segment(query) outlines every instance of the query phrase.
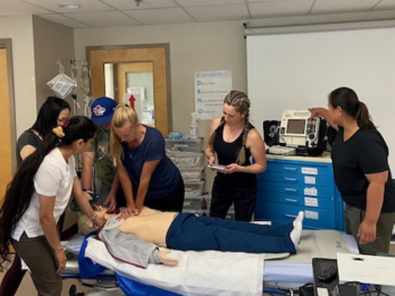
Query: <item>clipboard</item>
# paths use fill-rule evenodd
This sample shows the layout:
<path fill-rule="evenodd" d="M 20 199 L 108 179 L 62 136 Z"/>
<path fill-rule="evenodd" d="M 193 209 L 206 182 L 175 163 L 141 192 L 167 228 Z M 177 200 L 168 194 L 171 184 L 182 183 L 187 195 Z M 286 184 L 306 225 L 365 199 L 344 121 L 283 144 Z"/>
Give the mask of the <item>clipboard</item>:
<path fill-rule="evenodd" d="M 340 282 L 349 282 L 353 281 L 372 284 L 388 286 L 395 286 L 395 257 L 387 256 L 381 256 L 338 253 L 337 254 L 337 259 L 339 270 Z"/>

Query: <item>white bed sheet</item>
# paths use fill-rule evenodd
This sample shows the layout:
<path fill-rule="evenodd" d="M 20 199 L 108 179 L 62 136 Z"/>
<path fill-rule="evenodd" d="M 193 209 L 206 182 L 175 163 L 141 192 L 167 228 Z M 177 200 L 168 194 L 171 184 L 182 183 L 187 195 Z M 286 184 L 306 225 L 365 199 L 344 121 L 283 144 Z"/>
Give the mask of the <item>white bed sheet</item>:
<path fill-rule="evenodd" d="M 223 296 L 261 296 L 263 287 L 263 269 L 264 255 L 240 253 L 231 253 L 211 251 L 197 252 L 190 251 L 186 252 L 173 250 L 169 256 L 179 259 L 179 266 L 173 267 L 162 265 L 150 264 L 147 269 L 139 268 L 119 261 L 113 258 L 108 252 L 103 242 L 97 240 L 89 237 L 85 255 L 93 261 L 124 276 L 145 284 L 150 285 L 166 290 L 188 296 L 212 295 Z"/>
<path fill-rule="evenodd" d="M 192 293 L 197 295 L 261 295 L 262 287 L 262 278 L 264 281 L 265 285 L 276 285 L 290 287 L 297 287 L 313 280 L 313 274 L 311 260 L 314 257 L 331 258 L 336 259 L 336 252 L 343 252 L 358 253 L 358 248 L 356 243 L 352 236 L 333 230 L 323 230 L 319 231 L 303 231 L 301 242 L 298 249 L 298 255 L 288 257 L 284 259 L 268 260 L 270 256 L 258 255 L 248 255 L 246 259 L 240 259 L 237 254 L 247 255 L 243 253 L 201 252 L 184 252 L 174 251 L 173 255 L 180 260 L 183 271 L 193 268 L 201 268 L 195 264 L 199 259 L 200 253 L 205 253 L 209 254 L 207 262 L 202 263 L 208 271 L 204 272 L 200 271 L 194 277 L 200 285 L 214 279 L 214 287 L 221 289 L 223 294 L 219 291 L 206 294 Z M 87 252 L 88 257 L 110 269 L 117 268 L 123 275 L 128 276 L 128 268 L 124 267 L 119 267 L 120 263 L 113 259 L 108 262 L 103 262 L 100 253 L 96 251 L 105 246 L 97 240 L 91 239 L 95 242 L 88 244 Z M 248 277 L 254 281 L 246 283 L 250 292 L 243 294 L 233 294 L 226 290 L 229 283 L 235 283 L 239 292 L 247 288 L 240 287 L 240 274 L 232 270 L 244 270 L 247 265 L 247 270 L 253 269 L 254 274 Z M 172 283 L 169 287 L 169 279 L 163 279 L 163 288 L 174 291 L 178 290 L 181 294 L 190 295 L 195 288 L 193 284 L 191 289 L 181 284 Z M 215 259 L 217 263 L 223 264 L 220 274 L 215 271 L 215 275 L 219 274 L 219 278 L 214 278 L 212 270 L 213 268 L 211 261 Z M 164 274 L 173 277 L 167 272 L 172 268 L 161 265 L 157 265 L 160 279 Z M 136 280 L 148 284 L 153 284 L 148 280 L 142 281 L 140 277 L 142 269 L 138 268 L 139 274 L 131 276 Z M 224 267 L 232 261 L 231 268 Z M 226 256 L 222 259 L 217 255 Z M 178 275 L 179 278 L 183 276 Z"/>

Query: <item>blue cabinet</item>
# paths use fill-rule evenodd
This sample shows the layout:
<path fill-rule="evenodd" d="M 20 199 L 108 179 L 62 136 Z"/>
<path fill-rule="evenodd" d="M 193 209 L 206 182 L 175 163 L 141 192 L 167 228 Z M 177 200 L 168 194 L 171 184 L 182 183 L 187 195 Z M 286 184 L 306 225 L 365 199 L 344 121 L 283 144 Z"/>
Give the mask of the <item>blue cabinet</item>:
<path fill-rule="evenodd" d="M 268 155 L 266 171 L 257 175 L 258 186 L 257 201 L 255 211 L 255 220 L 269 220 L 278 225 L 292 222 L 300 210 L 304 211 L 305 219 L 303 224 L 304 228 L 315 229 L 331 229 L 344 230 L 344 223 L 343 202 L 334 182 L 332 165 L 329 158 L 325 158 L 317 157 L 313 158 L 295 157 L 285 157 Z"/>

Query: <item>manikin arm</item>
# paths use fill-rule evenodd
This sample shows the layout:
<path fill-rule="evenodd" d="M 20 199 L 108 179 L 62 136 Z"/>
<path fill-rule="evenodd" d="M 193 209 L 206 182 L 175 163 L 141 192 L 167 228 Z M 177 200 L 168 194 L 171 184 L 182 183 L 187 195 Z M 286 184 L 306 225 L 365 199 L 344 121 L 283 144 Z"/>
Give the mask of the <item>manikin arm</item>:
<path fill-rule="evenodd" d="M 100 232 L 99 235 L 100 239 L 105 243 L 110 254 L 115 258 L 122 258 L 122 260 L 138 267 L 147 268 L 148 264 L 151 263 L 159 264 L 161 263 L 172 266 L 177 265 L 179 260 L 170 258 L 166 255 L 171 251 L 159 251 L 159 248 L 154 244 L 146 242 L 130 234 L 126 234 L 115 228 L 107 228 L 107 224 Z"/>
<path fill-rule="evenodd" d="M 179 261 L 177 259 L 168 257 L 167 254 L 171 253 L 171 250 L 166 250 L 164 251 L 159 251 L 158 257 L 161 262 L 162 263 L 166 265 L 173 266 L 174 266 L 178 265 Z"/>

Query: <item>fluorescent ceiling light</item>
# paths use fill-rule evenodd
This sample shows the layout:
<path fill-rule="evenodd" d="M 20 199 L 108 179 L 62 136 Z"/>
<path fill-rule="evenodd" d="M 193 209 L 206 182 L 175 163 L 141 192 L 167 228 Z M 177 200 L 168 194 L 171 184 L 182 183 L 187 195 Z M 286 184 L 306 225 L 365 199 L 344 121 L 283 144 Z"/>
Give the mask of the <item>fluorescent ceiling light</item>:
<path fill-rule="evenodd" d="M 81 5 L 73 3 L 62 3 L 64 4 L 59 4 L 58 6 L 65 9 L 77 9 L 81 7 Z"/>

